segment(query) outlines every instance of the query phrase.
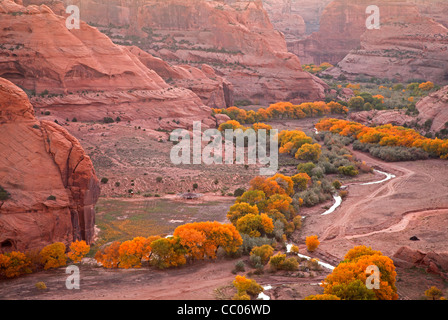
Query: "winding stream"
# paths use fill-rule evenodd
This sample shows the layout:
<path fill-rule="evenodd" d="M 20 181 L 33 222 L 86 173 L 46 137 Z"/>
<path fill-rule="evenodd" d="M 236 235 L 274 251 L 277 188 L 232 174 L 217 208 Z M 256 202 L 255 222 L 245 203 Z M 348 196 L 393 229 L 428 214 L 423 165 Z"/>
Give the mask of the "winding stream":
<path fill-rule="evenodd" d="M 374 169 L 374 172 L 387 176 L 384 179 L 377 181 L 357 184 L 361 186 L 379 184 L 385 182 L 394 178 L 396 178 L 396 176 L 392 174 L 378 170 Z M 320 215 L 326 215 L 330 214 L 336 210 L 342 203 L 342 198 L 338 195 L 334 195 L 333 197 L 335 201 L 335 202 L 332 207 Z"/>
<path fill-rule="evenodd" d="M 374 172 L 376 172 L 380 174 L 382 174 L 386 176 L 387 177 L 379 181 L 370 182 L 359 184 L 363 186 L 366 185 L 370 185 L 382 183 L 386 181 L 390 180 L 396 177 L 395 175 L 385 172 L 378 170 L 375 169 Z"/>
<path fill-rule="evenodd" d="M 320 215 L 327 215 L 335 211 L 342 203 L 342 197 L 338 195 L 334 195 L 333 197 L 335 201 L 335 204 L 334 202 L 333 206 L 323 213 Z"/>
<path fill-rule="evenodd" d="M 272 289 L 272 286 L 270 285 L 265 285 L 267 286 L 263 286 L 264 292 L 260 293 L 257 298 L 257 299 L 264 300 L 270 300 L 270 296 L 264 293 L 266 291 Z M 333 271 L 335 267 L 328 263 L 320 261 L 316 259 L 319 265 L 323 267 L 332 271 Z M 298 253 L 297 254 L 298 256 L 307 260 L 311 260 L 312 258 L 308 256 Z M 288 253 L 291 252 L 291 249 L 293 245 L 292 243 L 288 244 L 287 245 L 287 251 Z M 318 284 L 311 284 L 314 285 L 320 285 Z"/>
<path fill-rule="evenodd" d="M 258 295 L 257 299 L 266 300 L 270 300 L 270 296 L 267 295 L 263 292 L 262 292 Z M 263 287 L 264 291 L 266 291 L 272 289 L 272 286 L 268 285 L 264 286 Z"/>
<path fill-rule="evenodd" d="M 323 267 L 332 271 L 335 267 L 330 264 L 326 263 L 316 259 L 317 260 L 319 265 Z M 314 259 L 310 257 L 299 253 L 296 254 L 301 258 L 305 258 L 303 259 L 309 260 Z M 292 243 L 288 244 L 287 245 L 287 251 L 288 253 L 291 252 L 291 249 L 293 245 Z"/>

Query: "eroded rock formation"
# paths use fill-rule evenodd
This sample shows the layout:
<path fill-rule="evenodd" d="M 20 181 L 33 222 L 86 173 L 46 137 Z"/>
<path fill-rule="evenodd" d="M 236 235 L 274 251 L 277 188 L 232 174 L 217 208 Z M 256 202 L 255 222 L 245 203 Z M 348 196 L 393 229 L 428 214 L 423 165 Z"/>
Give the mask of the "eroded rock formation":
<path fill-rule="evenodd" d="M 326 86 L 301 69 L 301 64 L 298 58 L 287 51 L 286 42 L 283 35 L 273 27 L 261 1 L 208 1 L 204 0 L 128 1 L 79 0 L 72 3 L 79 5 L 84 20 L 97 27 L 111 38 L 116 44 L 135 45 L 154 56 L 159 57 L 173 65 L 190 65 L 202 70 L 203 63 L 213 67 L 217 76 L 223 77 L 233 84 L 235 100 L 250 100 L 254 103 L 268 103 L 282 100 L 293 101 L 313 101 L 323 98 Z"/>
<path fill-rule="evenodd" d="M 421 79 L 438 83 L 448 83 L 448 29 L 429 18 L 421 16 L 416 10 L 416 14 L 403 15 L 388 19 L 383 19 L 379 30 L 368 30 L 361 37 L 360 49 L 351 51 L 343 60 L 339 62 L 337 68 L 328 69 L 325 73 L 335 77 L 343 74 L 349 79 L 354 79 L 359 76 L 368 77 L 393 79 L 399 82 L 409 81 L 413 79 Z"/>
<path fill-rule="evenodd" d="M 135 46 L 129 48 L 130 52 L 137 56 L 142 63 L 150 69 L 155 71 L 159 75 L 169 84 L 189 89 L 198 95 L 207 106 L 211 107 L 224 108 L 232 106 L 234 102 L 233 95 L 233 85 L 226 79 L 216 74 L 215 70 L 211 66 L 204 64 L 199 68 L 194 67 L 187 65 L 171 65 L 159 58 L 157 58 Z"/>
<path fill-rule="evenodd" d="M 401 126 L 405 124 L 409 124 L 415 121 L 416 119 L 410 115 L 406 115 L 406 112 L 402 110 L 373 110 L 369 111 L 365 111 L 352 113 L 350 115 L 350 120 L 361 123 L 365 125 L 378 125 L 391 124 Z"/>
<path fill-rule="evenodd" d="M 335 65 L 340 61 L 353 49 L 358 49 L 361 43 L 361 37 L 366 31 L 366 20 L 369 15 L 365 13 L 368 6 L 374 4 L 367 0 L 361 0 L 357 1 L 347 0 L 334 0 L 325 8 L 320 19 L 319 31 L 314 33 L 305 39 L 291 43 L 288 47 L 290 51 L 298 55 L 303 63 L 311 63 L 320 64 L 324 62 L 328 62 Z M 384 22 L 390 18 L 394 18 L 398 20 L 402 17 L 418 15 L 418 8 L 401 0 L 381 0 L 374 3 L 380 8 L 380 21 Z"/>
<path fill-rule="evenodd" d="M 427 272 L 437 274 L 446 277 L 448 270 L 448 253 L 444 252 L 424 252 L 407 247 L 401 247 L 392 257 L 396 266 L 408 268 L 415 267 L 425 268 Z"/>
<path fill-rule="evenodd" d="M 39 121 L 35 118 L 33 108 L 24 92 L 8 80 L 0 78 L 0 154 L 0 185 L 9 193 L 9 198 L 0 202 L 0 252 L 11 250 L 28 250 L 41 248 L 48 244 L 61 241 L 67 244 L 79 238 L 91 243 L 94 235 L 95 213 L 94 207 L 100 192 L 99 184 L 91 161 L 77 140 L 64 129 L 55 123 L 47 121 Z"/>
<path fill-rule="evenodd" d="M 438 132 L 444 129 L 448 129 L 448 86 L 446 86 L 435 92 L 430 94 L 426 97 L 421 100 L 415 105 L 419 112 L 419 118 L 421 119 L 421 123 L 424 124 L 428 120 L 432 120 L 431 131 Z"/>
<path fill-rule="evenodd" d="M 202 120 L 210 120 L 211 109 L 206 107 L 198 96 L 190 90 L 181 87 L 175 88 L 166 83 L 155 71 L 149 69 L 127 48 L 114 44 L 107 36 L 82 21 L 79 30 L 66 28 L 66 19 L 53 13 L 47 5 L 32 5 L 25 7 L 10 0 L 0 0 L 0 26 L 3 30 L 0 34 L 0 75 L 25 89 L 31 97 L 32 104 L 38 109 L 51 109 L 53 114 L 63 119 L 76 116 L 78 120 L 100 120 L 107 116 L 114 118 L 120 116 L 123 120 L 167 118 L 167 120 L 181 118 L 187 123 L 189 119 Z"/>

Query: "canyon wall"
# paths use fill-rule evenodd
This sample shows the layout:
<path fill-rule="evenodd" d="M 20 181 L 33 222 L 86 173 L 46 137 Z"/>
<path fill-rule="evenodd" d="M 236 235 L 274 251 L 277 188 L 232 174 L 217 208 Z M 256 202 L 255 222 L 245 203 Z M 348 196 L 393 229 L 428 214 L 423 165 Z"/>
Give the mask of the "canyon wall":
<path fill-rule="evenodd" d="M 216 75 L 227 80 L 233 85 L 235 100 L 250 100 L 254 103 L 267 103 L 285 100 L 298 102 L 319 100 L 324 97 L 325 84 L 302 70 L 300 61 L 296 56 L 288 52 L 284 35 L 273 28 L 261 1 L 208 1 L 204 0 L 126 1 L 79 0 L 72 3 L 80 6 L 81 18 L 96 27 L 118 44 L 129 46 L 137 46 L 152 55 L 162 59 L 172 65 L 189 65 L 201 70 L 204 64 L 212 67 Z"/>
<path fill-rule="evenodd" d="M 361 76 L 369 78 L 386 78 L 401 82 L 406 82 L 418 79 L 443 84 L 448 83 L 448 29 L 431 19 L 417 13 L 415 14 L 403 15 L 388 19 L 383 18 L 380 30 L 367 30 L 361 37 L 360 48 L 353 50 L 340 62 L 336 68 L 330 69 L 323 73 L 337 77 L 342 74 L 351 80 Z"/>
<path fill-rule="evenodd" d="M 85 121 L 100 120 L 107 116 L 114 117 L 120 116 L 123 120 L 144 119 L 156 122 L 159 117 L 171 119 L 182 118 L 182 127 L 192 120 L 205 120 L 210 126 L 213 121 L 210 117 L 211 109 L 203 104 L 200 98 L 190 90 L 180 87 L 170 86 L 153 70 L 147 68 L 128 48 L 114 44 L 107 36 L 82 21 L 79 29 L 69 30 L 66 26 L 66 18 L 55 14 L 47 5 L 32 5 L 25 7 L 10 0 L 1 0 L 0 5 L 0 27 L 3 31 L 0 35 L 0 76 L 8 79 L 25 90 L 30 95 L 33 106 L 37 109 L 51 109 L 53 114 L 63 119 L 76 116 L 78 120 Z"/>
<path fill-rule="evenodd" d="M 438 132 L 444 129 L 448 129 L 448 85 L 439 90 L 430 94 L 419 101 L 416 106 L 419 112 L 419 117 L 421 120 L 421 124 L 423 124 L 428 120 L 432 120 L 431 131 Z"/>
<path fill-rule="evenodd" d="M 367 6 L 374 4 L 370 1 L 366 0 L 353 1 L 351 0 L 335 0 L 328 4 L 325 8 L 320 19 L 319 31 L 315 32 L 305 39 L 290 43 L 288 46 L 289 50 L 299 56 L 303 63 L 309 63 L 320 64 L 323 62 L 328 62 L 335 65 L 340 61 L 353 49 L 359 48 L 361 41 L 361 36 L 366 32 L 366 19 L 370 15 L 366 13 Z M 380 9 L 380 14 L 381 22 L 390 18 L 396 18 L 398 21 L 402 17 L 418 15 L 418 8 L 402 0 L 380 0 L 375 3 Z"/>
<path fill-rule="evenodd" d="M 35 118 L 33 108 L 24 92 L 8 80 L 0 78 L 0 154 L 0 185 L 9 195 L 8 199 L 0 201 L 0 252 L 15 250 L 23 251 L 37 249 L 54 242 L 63 242 L 68 245 L 75 240 L 84 240 L 90 244 L 94 236 L 95 212 L 94 208 L 100 192 L 99 184 L 91 161 L 77 140 L 64 129 L 55 123 L 47 121 L 39 121 Z"/>

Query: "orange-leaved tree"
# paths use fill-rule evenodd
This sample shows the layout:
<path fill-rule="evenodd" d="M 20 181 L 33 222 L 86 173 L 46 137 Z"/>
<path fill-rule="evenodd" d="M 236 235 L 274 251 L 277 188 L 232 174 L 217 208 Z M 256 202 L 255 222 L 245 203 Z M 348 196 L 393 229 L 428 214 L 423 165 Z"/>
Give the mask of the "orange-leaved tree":
<path fill-rule="evenodd" d="M 344 300 L 366 300 L 370 299 L 387 300 L 394 300 L 398 299 L 397 289 L 395 285 L 396 279 L 396 273 L 393 261 L 388 257 L 382 255 L 381 252 L 373 250 L 364 246 L 352 248 L 346 255 L 344 259 L 323 282 L 324 294 L 333 294 Z M 367 286 L 368 277 L 371 275 L 366 272 L 370 266 L 376 266 L 379 271 L 379 289 L 369 289 Z"/>
<path fill-rule="evenodd" d="M 243 202 L 239 203 L 237 203 L 231 206 L 227 214 L 227 216 L 228 220 L 235 224 L 237 220 L 243 217 L 248 214 L 252 214 L 257 215 L 259 212 L 258 207 L 255 205 L 251 205 L 247 203 Z"/>
<path fill-rule="evenodd" d="M 300 147 L 295 154 L 295 156 L 297 159 L 316 162 L 319 160 L 322 151 L 321 150 L 321 145 L 317 143 L 313 144 L 309 144 L 307 143 Z"/>
<path fill-rule="evenodd" d="M 294 188 L 293 190 L 294 185 L 293 180 L 289 177 L 278 173 L 273 176 L 267 179 L 268 183 L 270 181 L 275 181 L 284 191 L 287 195 L 292 195 L 294 192 Z"/>
<path fill-rule="evenodd" d="M 270 218 L 265 214 L 257 215 L 249 214 L 237 220 L 236 225 L 237 230 L 241 233 L 247 234 L 252 237 L 260 237 L 261 235 L 270 234 L 273 232 L 274 228 L 273 222 L 271 218 Z"/>
<path fill-rule="evenodd" d="M 257 176 L 250 181 L 250 190 L 258 190 L 263 191 L 266 197 L 269 197 L 275 194 L 284 194 L 286 193 L 285 189 L 280 186 L 277 181 L 273 180 L 274 179 L 269 179 L 263 176 Z"/>
<path fill-rule="evenodd" d="M 306 243 L 307 249 L 310 253 L 311 252 L 315 251 L 318 247 L 320 243 L 320 242 L 317 235 L 314 235 L 306 237 Z"/>
<path fill-rule="evenodd" d="M 296 189 L 298 191 L 303 191 L 307 189 L 311 181 L 311 177 L 306 173 L 299 173 L 291 177 L 292 180 L 294 184 L 294 189 Z"/>
<path fill-rule="evenodd" d="M 334 295 L 328 294 L 320 294 L 316 295 L 311 295 L 306 297 L 305 300 L 341 300 L 340 298 Z"/>
<path fill-rule="evenodd" d="M 60 242 L 57 242 L 44 247 L 40 252 L 41 263 L 44 265 L 45 270 L 52 268 L 57 268 L 66 265 L 67 258 L 65 253 L 66 251 L 66 247 L 64 243 Z"/>
<path fill-rule="evenodd" d="M 247 277 L 237 275 L 234 281 L 233 282 L 234 287 L 237 289 L 237 293 L 235 297 L 232 299 L 237 300 L 242 296 L 248 295 L 254 297 L 255 297 L 264 291 L 263 287 L 258 284 L 255 280 L 246 278 Z"/>
<path fill-rule="evenodd" d="M 121 243 L 117 241 L 116 241 L 105 247 L 100 250 L 99 249 L 95 255 L 95 258 L 103 267 L 108 268 L 117 268 L 120 262 L 120 257 L 119 250 Z"/>
<path fill-rule="evenodd" d="M 171 237 L 169 238 L 161 238 L 152 242 L 151 244 L 152 250 L 152 255 L 150 261 L 150 263 L 160 269 L 162 269 L 184 265 L 186 262 L 185 254 L 186 252 L 185 248 L 180 244 L 180 237 Z"/>
<path fill-rule="evenodd" d="M 0 254 L 0 276 L 9 278 L 13 277 L 17 277 L 23 274 L 31 272 L 31 261 L 24 253 L 16 251 L 4 254 Z"/>
<path fill-rule="evenodd" d="M 119 267 L 127 269 L 128 268 L 137 268 L 141 267 L 142 260 L 149 260 L 151 253 L 151 243 L 156 240 L 160 238 L 159 236 L 152 236 L 147 238 L 143 237 L 137 237 L 132 240 L 129 240 L 122 243 L 121 244 L 118 250 L 119 256 Z"/>
<path fill-rule="evenodd" d="M 174 232 L 174 236 L 179 238 L 179 243 L 185 248 L 187 256 L 196 259 L 215 258 L 218 248 L 220 247 L 224 249 L 226 253 L 235 253 L 242 244 L 242 240 L 241 236 L 233 224 L 225 224 L 217 222 L 198 222 L 196 223 L 190 223 L 177 227 Z"/>
<path fill-rule="evenodd" d="M 79 240 L 76 241 L 71 243 L 70 247 L 70 251 L 67 255 L 69 259 L 71 259 L 74 263 L 78 263 L 88 254 L 90 250 L 90 246 L 83 240 L 79 241 Z"/>

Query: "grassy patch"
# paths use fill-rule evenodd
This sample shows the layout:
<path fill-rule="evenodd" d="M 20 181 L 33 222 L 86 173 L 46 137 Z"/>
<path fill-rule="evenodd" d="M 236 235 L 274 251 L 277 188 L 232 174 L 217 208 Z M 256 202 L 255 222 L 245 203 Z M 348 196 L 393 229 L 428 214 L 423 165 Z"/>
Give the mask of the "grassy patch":
<path fill-rule="evenodd" d="M 232 204 L 232 201 L 222 202 L 217 201 L 197 204 L 188 204 L 167 199 L 144 199 L 136 201 L 127 201 L 119 199 L 100 199 L 97 204 L 96 209 L 96 223 L 100 231 L 99 238 L 95 244 L 96 248 L 113 241 L 125 241 L 133 238 L 139 236 L 147 237 L 153 235 L 162 235 L 172 233 L 177 226 L 190 222 L 209 221 L 223 221 L 229 208 Z"/>

